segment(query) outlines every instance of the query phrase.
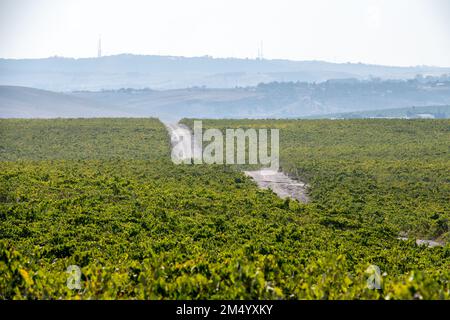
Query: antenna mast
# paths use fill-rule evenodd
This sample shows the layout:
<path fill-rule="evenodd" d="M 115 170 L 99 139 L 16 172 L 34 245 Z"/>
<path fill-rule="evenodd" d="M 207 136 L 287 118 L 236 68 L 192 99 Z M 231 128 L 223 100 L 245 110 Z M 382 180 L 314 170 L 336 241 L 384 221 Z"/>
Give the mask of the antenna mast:
<path fill-rule="evenodd" d="M 98 52 L 97 56 L 99 59 L 102 55 L 101 44 L 101 36 L 99 36 L 98 45 Z"/>
<path fill-rule="evenodd" d="M 263 42 L 261 39 L 260 46 L 260 59 L 262 60 L 264 59 L 263 52 Z"/>
<path fill-rule="evenodd" d="M 264 59 L 263 52 L 263 41 L 261 40 L 258 44 L 258 53 L 257 58 L 258 60 L 262 60 Z"/>

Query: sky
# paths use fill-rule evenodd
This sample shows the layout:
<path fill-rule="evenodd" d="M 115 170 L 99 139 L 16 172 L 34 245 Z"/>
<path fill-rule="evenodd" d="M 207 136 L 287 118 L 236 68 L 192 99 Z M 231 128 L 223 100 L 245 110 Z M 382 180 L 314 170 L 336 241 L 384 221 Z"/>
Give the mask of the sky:
<path fill-rule="evenodd" d="M 98 40 L 101 36 L 103 56 L 124 53 L 155 55 L 255 58 L 258 54 L 258 47 L 262 41 L 264 59 L 318 60 L 405 66 L 426 65 L 450 67 L 450 1 L 445 0 L 228 0 L 16 0 L 0 0 L 0 58 L 40 58 L 52 56 L 77 57 L 92 57 L 97 55 Z"/>

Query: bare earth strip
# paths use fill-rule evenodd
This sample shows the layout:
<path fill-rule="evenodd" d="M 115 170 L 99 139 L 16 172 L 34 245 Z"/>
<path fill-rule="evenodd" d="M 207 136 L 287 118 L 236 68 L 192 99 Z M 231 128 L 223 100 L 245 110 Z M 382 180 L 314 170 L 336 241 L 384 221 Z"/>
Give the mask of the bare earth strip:
<path fill-rule="evenodd" d="M 287 176 L 285 173 L 276 171 L 269 169 L 260 169 L 262 170 L 250 171 L 244 171 L 245 174 L 253 179 L 261 189 L 270 189 L 281 198 L 289 197 L 304 203 L 309 201 L 307 194 L 307 188 L 306 184 L 300 181 L 297 181 Z M 172 157 L 189 164 L 194 154 L 201 154 L 201 149 L 197 142 L 193 139 L 193 135 L 188 127 L 184 125 L 176 123 L 165 123 L 171 137 L 172 149 Z"/>
<path fill-rule="evenodd" d="M 443 244 L 439 242 L 433 240 L 417 239 L 416 240 L 416 244 L 420 246 L 421 245 L 427 246 L 430 247 L 443 246 Z M 404 241 L 406 241 L 410 239 L 406 237 L 405 237 L 400 237 L 397 239 Z"/>
<path fill-rule="evenodd" d="M 285 173 L 269 169 L 260 169 L 262 170 L 250 171 L 243 171 L 246 175 L 251 177 L 257 183 L 260 188 L 265 189 L 271 189 L 275 193 L 281 198 L 287 198 L 287 197 L 295 199 L 303 203 L 307 203 L 309 199 L 307 195 L 307 185 L 301 181 L 297 181 L 289 177 Z"/>

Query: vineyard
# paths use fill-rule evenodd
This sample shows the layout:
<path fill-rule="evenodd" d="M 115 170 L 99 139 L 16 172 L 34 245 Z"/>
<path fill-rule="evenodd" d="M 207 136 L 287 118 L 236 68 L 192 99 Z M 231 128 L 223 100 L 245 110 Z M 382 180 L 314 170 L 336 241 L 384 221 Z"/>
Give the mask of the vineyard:
<path fill-rule="evenodd" d="M 340 121 L 318 120 L 209 120 L 203 122 L 204 128 L 279 128 L 282 170 L 309 183 L 311 200 L 308 204 L 278 198 L 269 190 L 261 190 L 236 167 L 221 165 L 174 165 L 170 159 L 170 142 L 165 127 L 156 119 L 56 119 L 52 120 L 0 120 L 0 299 L 387 299 L 450 299 L 450 248 L 449 244 L 450 192 L 449 166 L 450 124 L 449 120 L 356 120 Z M 71 264 L 81 267 L 81 289 L 69 289 L 67 269 Z M 369 265 L 377 265 L 381 271 L 381 289 L 370 289 L 367 285 Z M 415 237 L 440 241 L 444 246 L 430 247 L 416 245 Z M 398 240 L 399 236 L 412 238 L 407 241 Z M 188 126 L 193 120 L 183 120 Z"/>
<path fill-rule="evenodd" d="M 280 128 L 280 164 L 283 170 L 293 176 L 312 185 L 311 194 L 323 218 L 342 218 L 362 226 L 383 225 L 395 229 L 401 234 L 427 239 L 431 238 L 441 240 L 445 243 L 450 240 L 449 228 L 450 210 L 450 121 L 446 120 L 378 120 L 277 120 L 213 120 L 203 121 L 203 128 Z M 192 120 L 183 120 L 187 125 L 192 126 Z"/>

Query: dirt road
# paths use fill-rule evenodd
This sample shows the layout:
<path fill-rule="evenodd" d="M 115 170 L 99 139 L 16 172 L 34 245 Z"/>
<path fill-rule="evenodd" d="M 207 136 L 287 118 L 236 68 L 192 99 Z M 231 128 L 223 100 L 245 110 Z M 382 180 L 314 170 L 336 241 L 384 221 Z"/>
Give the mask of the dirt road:
<path fill-rule="evenodd" d="M 251 177 L 257 183 L 260 188 L 265 189 L 271 189 L 275 193 L 281 198 L 289 197 L 297 200 L 306 204 L 309 200 L 307 193 L 307 185 L 301 181 L 297 181 L 289 177 L 285 173 L 269 169 L 260 169 L 262 170 L 250 171 L 243 171 L 246 175 Z"/>
<path fill-rule="evenodd" d="M 434 240 L 416 239 L 416 244 L 419 245 L 423 245 L 429 247 L 433 247 L 442 246 L 444 245 L 440 242 L 434 241 Z M 404 241 L 406 241 L 410 239 L 406 237 L 405 237 L 398 237 L 397 239 Z"/>
<path fill-rule="evenodd" d="M 270 169 L 260 169 L 262 170 L 250 171 L 244 171 L 245 174 L 253 179 L 261 189 L 270 189 L 281 198 L 289 197 L 304 203 L 308 202 L 307 187 L 305 183 L 292 179 L 282 172 L 278 172 Z M 195 155 L 201 155 L 201 148 L 198 143 L 194 141 L 192 133 L 187 126 L 177 123 L 165 123 L 171 137 L 172 149 L 172 159 L 179 163 L 190 163 L 194 156 Z"/>

